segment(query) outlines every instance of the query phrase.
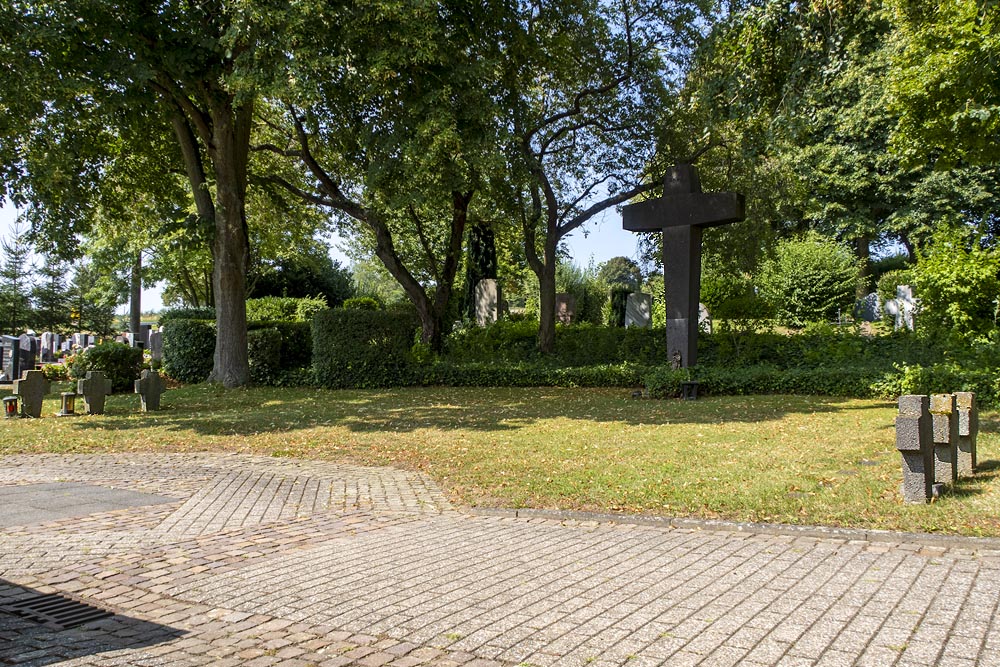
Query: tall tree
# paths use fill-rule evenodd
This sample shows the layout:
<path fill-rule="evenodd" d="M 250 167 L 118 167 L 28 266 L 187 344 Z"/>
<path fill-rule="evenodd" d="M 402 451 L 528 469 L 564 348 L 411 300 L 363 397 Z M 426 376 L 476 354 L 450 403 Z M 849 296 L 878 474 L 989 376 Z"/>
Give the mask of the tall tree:
<path fill-rule="evenodd" d="M 32 301 L 34 305 L 33 326 L 40 331 L 67 332 L 70 326 L 70 299 L 66 278 L 69 274 L 68 264 L 52 253 L 43 255 L 42 262 L 38 269 L 39 280 L 32 292 Z"/>
<path fill-rule="evenodd" d="M 332 16 L 320 13 L 313 17 L 329 31 L 322 40 L 310 41 L 302 48 L 311 54 L 294 62 L 294 83 L 265 120 L 273 136 L 257 148 L 300 165 L 302 173 L 296 180 L 273 174 L 268 180 L 338 214 L 342 225 L 378 258 L 401 287 L 420 315 L 422 340 L 438 351 L 452 314 L 455 278 L 460 265 L 464 232 L 478 194 L 501 158 L 497 154 L 494 71 L 500 48 L 497 25 L 506 5 L 475 6 L 455 1 L 431 3 L 412 1 L 392 5 L 374 4 L 356 6 L 348 13 Z"/>
<path fill-rule="evenodd" d="M 11 335 L 16 335 L 24 327 L 31 317 L 31 296 L 34 284 L 33 272 L 34 268 L 31 261 L 32 248 L 26 237 L 24 227 L 18 222 L 11 229 L 9 237 L 0 239 L 0 295 L 0 327 Z"/>
<path fill-rule="evenodd" d="M 590 0 L 577 0 L 548 4 L 520 3 L 515 17 L 508 22 L 503 77 L 503 101 L 511 134 L 508 148 L 511 196 L 520 210 L 527 263 L 539 280 L 539 350 L 551 353 L 555 339 L 555 305 L 557 254 L 560 242 L 598 214 L 659 186 L 654 177 L 658 113 L 670 102 L 680 65 L 678 57 L 686 54 L 696 30 L 697 4 L 654 0 L 625 0 L 611 4 Z"/>
<path fill-rule="evenodd" d="M 29 2 L 5 2 L 4 13 L 10 45 L 1 52 L 3 69 L 21 68 L 31 82 L 30 90 L 2 91 L 4 105 L 16 104 L 37 135 L 24 132 L 24 121 L 5 137 L 5 161 L 21 200 L 47 189 L 50 204 L 68 201 L 64 190 L 41 186 L 43 166 L 56 172 L 56 164 L 44 162 L 44 144 L 58 146 L 64 154 L 71 151 L 83 168 L 61 178 L 76 187 L 76 215 L 60 222 L 85 218 L 86 187 L 99 181 L 101 162 L 107 158 L 106 143 L 96 140 L 110 134 L 114 141 L 131 132 L 130 150 L 143 151 L 137 126 L 171 129 L 195 205 L 198 223 L 210 227 L 213 264 L 213 286 L 218 322 L 214 364 L 210 379 L 231 388 L 248 382 L 245 299 L 245 283 L 249 249 L 246 217 L 247 171 L 253 110 L 261 90 L 289 53 L 281 46 L 289 14 L 302 6 L 268 1 L 229 3 L 218 0 L 196 3 L 168 0 L 159 4 L 63 0 L 42 5 Z M 11 99 L 19 93 L 27 93 L 31 104 Z"/>

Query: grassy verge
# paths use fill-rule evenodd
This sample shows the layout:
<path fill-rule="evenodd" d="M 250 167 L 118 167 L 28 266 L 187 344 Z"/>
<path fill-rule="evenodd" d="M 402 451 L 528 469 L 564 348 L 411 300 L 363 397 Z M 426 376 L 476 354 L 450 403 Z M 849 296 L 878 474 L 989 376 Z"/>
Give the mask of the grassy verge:
<path fill-rule="evenodd" d="M 111 396 L 104 416 L 5 421 L 0 429 L 0 453 L 145 451 L 233 451 L 390 465 L 423 470 L 444 485 L 458 502 L 468 505 L 573 509 L 1000 536 L 1000 420 L 994 412 L 983 416 L 979 445 L 980 472 L 931 506 L 906 506 L 899 501 L 900 459 L 894 447 L 894 406 L 886 402 L 823 397 L 767 396 L 706 398 L 696 402 L 632 400 L 628 390 L 543 388 L 529 389 L 420 388 L 380 391 L 337 391 L 266 388 L 227 392 L 204 385 L 169 391 L 160 413 L 141 414 L 135 395 Z M 45 404 L 44 415 L 52 415 L 60 408 L 54 395 Z"/>

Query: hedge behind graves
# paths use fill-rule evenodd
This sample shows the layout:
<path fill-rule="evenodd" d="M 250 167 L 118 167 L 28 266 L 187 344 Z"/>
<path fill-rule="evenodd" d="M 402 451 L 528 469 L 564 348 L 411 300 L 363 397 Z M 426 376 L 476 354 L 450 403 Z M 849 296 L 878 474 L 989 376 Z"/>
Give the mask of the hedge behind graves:
<path fill-rule="evenodd" d="M 216 337 L 215 322 L 208 320 L 186 319 L 169 319 L 163 326 L 163 369 L 168 376 L 185 383 L 205 382 L 213 368 Z"/>
<path fill-rule="evenodd" d="M 75 357 L 69 369 L 70 377 L 74 380 L 85 379 L 87 371 L 102 371 L 112 384 L 112 391 L 116 393 L 133 392 L 135 380 L 139 379 L 143 364 L 143 353 L 141 349 L 117 342 L 106 342 L 84 350 Z"/>
<path fill-rule="evenodd" d="M 316 313 L 328 308 L 325 297 L 307 298 L 281 297 L 272 296 L 246 300 L 246 304 L 248 321 L 289 322 L 310 322 Z"/>
<path fill-rule="evenodd" d="M 331 388 L 375 388 L 413 384 L 416 380 L 411 362 L 410 353 L 419 324 L 415 311 L 399 309 L 380 311 L 342 309 L 320 311 L 313 319 L 313 360 L 314 380 L 320 386 Z"/>

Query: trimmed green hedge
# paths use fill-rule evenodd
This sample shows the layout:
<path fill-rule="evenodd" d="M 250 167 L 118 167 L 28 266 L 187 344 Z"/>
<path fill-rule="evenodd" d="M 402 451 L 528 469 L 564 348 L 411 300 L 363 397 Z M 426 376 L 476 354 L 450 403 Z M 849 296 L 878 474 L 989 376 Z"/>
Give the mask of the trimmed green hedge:
<path fill-rule="evenodd" d="M 419 324 L 415 312 L 404 310 L 379 311 L 347 309 L 332 309 L 319 312 L 313 319 L 313 373 L 315 381 L 319 386 L 330 388 L 376 388 L 414 384 L 417 380 L 414 364 L 410 353 Z"/>
<path fill-rule="evenodd" d="M 103 371 L 106 378 L 111 379 L 112 391 L 116 393 L 134 392 L 134 381 L 140 379 L 143 363 L 143 353 L 141 349 L 132 347 L 126 344 L 114 342 L 106 342 L 87 349 L 76 356 L 69 369 L 70 377 L 75 380 L 85 378 L 88 371 Z"/>
<path fill-rule="evenodd" d="M 196 383 L 206 381 L 213 367 L 216 336 L 215 321 L 192 319 L 169 319 L 163 326 L 163 371 L 170 377 L 185 383 Z"/>
<path fill-rule="evenodd" d="M 174 320 L 182 319 L 187 320 L 209 320 L 214 321 L 216 318 L 215 309 L 211 307 L 204 307 L 200 308 L 177 308 L 167 309 L 161 312 L 158 317 L 158 324 L 162 326 L 165 323 Z"/>
<path fill-rule="evenodd" d="M 282 369 L 282 354 L 283 344 L 281 332 L 274 327 L 249 330 L 247 336 L 250 379 L 252 383 L 260 385 L 278 385 Z"/>
<path fill-rule="evenodd" d="M 247 321 L 288 322 L 310 322 L 316 313 L 329 307 L 324 297 L 308 298 L 280 297 L 271 296 L 253 299 L 246 299 Z"/>

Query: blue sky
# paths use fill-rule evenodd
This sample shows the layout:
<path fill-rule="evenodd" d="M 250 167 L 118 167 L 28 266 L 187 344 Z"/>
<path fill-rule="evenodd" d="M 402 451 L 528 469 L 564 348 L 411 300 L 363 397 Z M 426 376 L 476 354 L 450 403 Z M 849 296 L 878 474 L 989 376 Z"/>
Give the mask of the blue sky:
<path fill-rule="evenodd" d="M 637 259 L 637 236 L 622 229 L 620 215 L 612 210 L 594 219 L 584 228 L 589 231 L 586 236 L 578 229 L 565 240 L 575 264 L 585 267 L 593 258 L 594 264 L 599 264 L 615 256 L 624 256 Z M 143 290 L 143 311 L 159 310 L 162 306 L 159 288 Z M 0 235 L 7 237 L 16 217 L 16 210 L 9 206 L 4 206 L 0 211 Z M 331 254 L 342 261 L 347 261 L 344 256 L 335 250 Z"/>

